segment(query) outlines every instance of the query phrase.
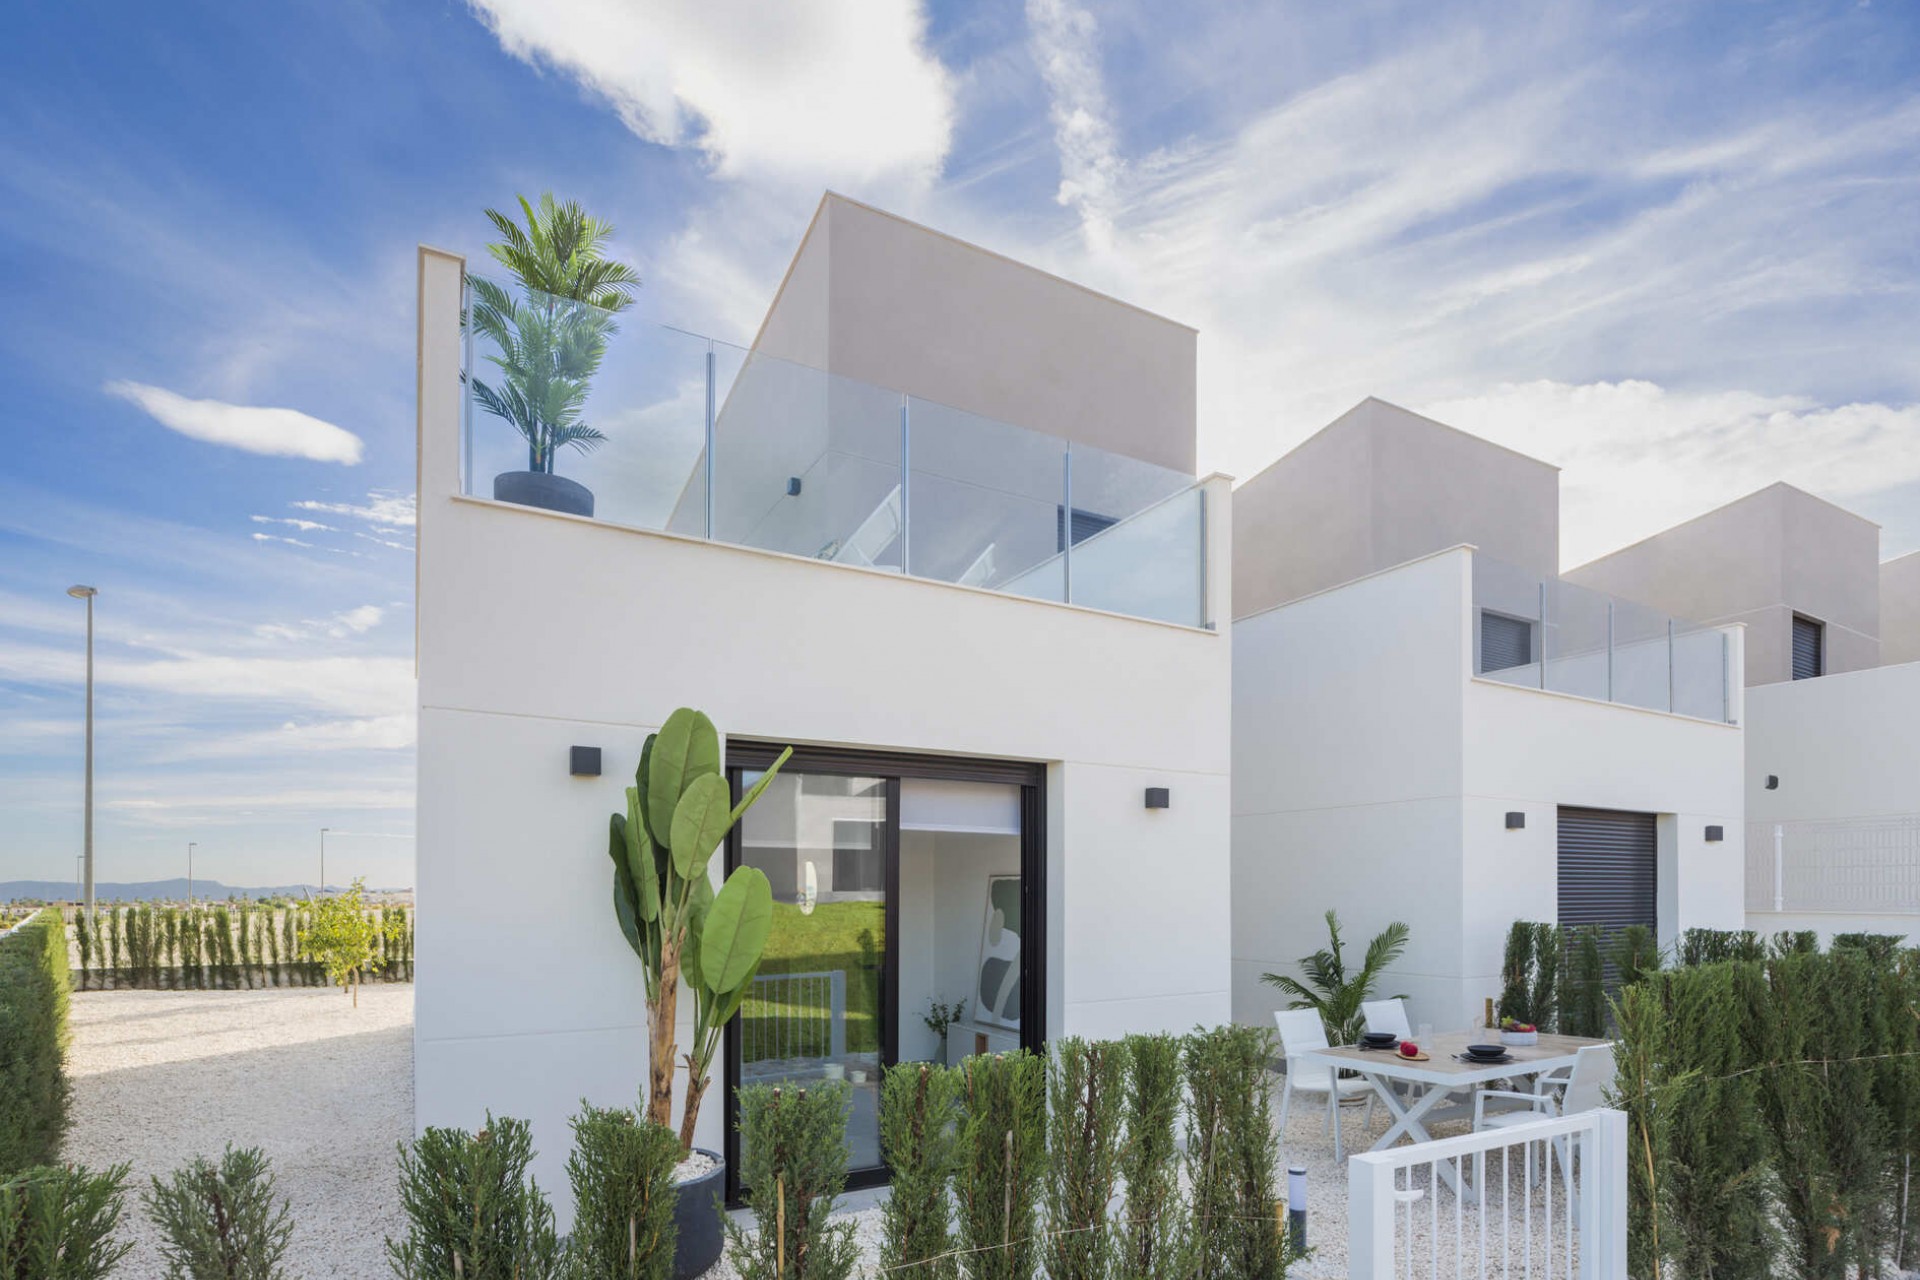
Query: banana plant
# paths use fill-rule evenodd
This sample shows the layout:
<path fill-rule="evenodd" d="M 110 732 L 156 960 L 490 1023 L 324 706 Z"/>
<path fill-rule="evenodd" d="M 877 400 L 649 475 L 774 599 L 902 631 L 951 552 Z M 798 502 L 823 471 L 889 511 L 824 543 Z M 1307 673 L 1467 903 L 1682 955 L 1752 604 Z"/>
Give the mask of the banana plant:
<path fill-rule="evenodd" d="M 680 1133 L 683 1148 L 690 1150 L 701 1100 L 709 1084 L 711 1064 L 723 1030 L 750 991 L 768 940 L 772 915 L 771 886 L 763 872 L 751 867 L 736 868 L 716 894 L 708 876 L 712 856 L 733 827 L 758 799 L 791 755 L 787 748 L 736 805 L 720 765 L 719 733 L 705 713 L 680 707 L 645 741 L 633 785 L 626 790 L 626 812 L 610 815 L 609 855 L 614 865 L 614 908 L 622 933 L 642 964 L 649 1029 L 648 1121 L 670 1127 L 676 1055 L 676 1018 L 680 983 L 684 978 L 695 1000 L 694 1040 L 683 1060 L 689 1076 Z"/>

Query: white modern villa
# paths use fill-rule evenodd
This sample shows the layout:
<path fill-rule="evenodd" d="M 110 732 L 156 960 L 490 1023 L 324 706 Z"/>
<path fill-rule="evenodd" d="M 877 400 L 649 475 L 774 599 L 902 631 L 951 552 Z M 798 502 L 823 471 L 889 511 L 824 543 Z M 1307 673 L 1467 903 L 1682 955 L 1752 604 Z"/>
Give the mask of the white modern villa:
<path fill-rule="evenodd" d="M 1880 563 L 1880 530 L 1873 522 L 1791 486 L 1778 483 L 1569 572 L 1568 579 L 1713 621 L 1742 623 L 1748 635 L 1746 813 L 1748 824 L 1746 898 L 1748 927 L 1765 933 L 1783 929 L 1916 935 L 1920 912 L 1920 687 L 1920 552 Z"/>
<path fill-rule="evenodd" d="M 415 1055 L 417 1124 L 476 1124 L 487 1108 L 532 1119 L 540 1183 L 564 1198 L 568 1119 L 580 1103 L 632 1104 L 645 1076 L 641 972 L 614 919 L 606 831 L 649 731 L 680 704 L 705 709 L 726 735 L 724 764 L 738 789 L 789 744 L 796 756 L 731 839 L 724 861 L 766 869 L 779 895 L 760 1001 L 736 1025 L 697 1137 L 716 1150 L 732 1139 L 730 1082 L 769 1075 L 837 1075 L 854 1084 L 853 1169 L 880 1176 L 873 1118 L 880 1064 L 940 1053 L 923 1019 L 932 1000 L 961 1005 L 946 1053 L 1220 1022 L 1229 1017 L 1230 484 L 1195 474 L 1194 330 L 938 233 L 831 194 L 822 201 L 755 341 L 742 348 L 621 317 L 583 415 L 609 437 L 598 453 L 562 455 L 557 470 L 592 492 L 592 517 L 495 499 L 526 479 L 526 446 L 466 395 L 470 379 L 493 377 L 488 349 L 462 332 L 465 261 L 425 247 L 419 252 L 419 904 Z"/>
<path fill-rule="evenodd" d="M 1266 1022 L 1284 997 L 1260 979 L 1325 944 L 1324 911 L 1338 910 L 1355 964 L 1367 939 L 1393 920 L 1411 925 L 1410 943 L 1387 983 L 1409 996 L 1412 1016 L 1439 1026 L 1474 1026 L 1499 987 L 1503 941 L 1514 920 L 1649 926 L 1666 943 L 1687 927 L 1738 928 L 1743 924 L 1742 627 L 1688 622 L 1564 582 L 1558 575 L 1558 469 L 1375 399 L 1366 400 L 1235 490 L 1233 829 L 1234 1012 L 1240 1020 Z"/>

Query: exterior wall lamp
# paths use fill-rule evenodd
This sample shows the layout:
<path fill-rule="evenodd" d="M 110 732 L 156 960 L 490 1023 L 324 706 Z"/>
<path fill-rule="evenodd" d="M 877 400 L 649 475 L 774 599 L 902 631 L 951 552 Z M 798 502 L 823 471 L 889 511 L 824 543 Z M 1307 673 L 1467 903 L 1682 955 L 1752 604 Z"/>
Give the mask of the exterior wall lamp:
<path fill-rule="evenodd" d="M 1508 811 L 1505 815 L 1505 829 L 1510 830 L 1520 830 L 1525 828 L 1525 814 L 1521 811 Z"/>
<path fill-rule="evenodd" d="M 1720 825 L 1707 825 L 1705 829 L 1705 841 L 1710 842 L 1721 842 L 1724 838 L 1724 828 Z"/>
<path fill-rule="evenodd" d="M 1145 807 L 1150 810 L 1170 808 L 1170 789 L 1165 787 L 1150 787 L 1145 789 Z"/>
<path fill-rule="evenodd" d="M 601 747 L 577 746 L 570 746 L 570 759 L 569 770 L 572 777 L 597 777 L 601 775 Z"/>

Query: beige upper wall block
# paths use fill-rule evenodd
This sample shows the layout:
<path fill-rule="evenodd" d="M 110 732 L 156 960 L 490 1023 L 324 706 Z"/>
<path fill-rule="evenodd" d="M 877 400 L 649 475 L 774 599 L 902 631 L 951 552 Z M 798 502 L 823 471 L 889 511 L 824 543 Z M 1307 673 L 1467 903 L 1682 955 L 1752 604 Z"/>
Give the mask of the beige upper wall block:
<path fill-rule="evenodd" d="M 1663 532 L 1567 572 L 1566 579 L 1702 623 L 1746 622 L 1748 629 L 1746 677 L 1749 687 L 1791 679 L 1791 624 L 1795 612 L 1824 622 L 1827 674 L 1872 667 L 1880 663 L 1880 596 L 1877 524 L 1791 486 L 1777 483 Z"/>
<path fill-rule="evenodd" d="M 1888 665 L 1920 661 L 1920 552 L 1912 552 L 1880 565 L 1881 661 Z"/>
<path fill-rule="evenodd" d="M 756 341 L 756 349 L 1029 429 L 1041 431 L 1192 474 L 1196 464 L 1196 331 L 1183 325 L 920 225 L 830 193 L 823 201 Z"/>
<path fill-rule="evenodd" d="M 1487 555 L 1550 578 L 1558 569 L 1558 473 L 1555 467 L 1377 399 L 1368 398 L 1235 490 L 1235 615 L 1244 616 L 1465 542 Z"/>

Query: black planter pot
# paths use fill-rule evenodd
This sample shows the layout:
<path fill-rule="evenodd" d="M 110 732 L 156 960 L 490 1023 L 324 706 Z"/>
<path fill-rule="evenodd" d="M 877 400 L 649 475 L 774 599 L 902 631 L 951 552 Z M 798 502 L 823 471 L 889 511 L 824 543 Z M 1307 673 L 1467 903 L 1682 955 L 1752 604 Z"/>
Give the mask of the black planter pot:
<path fill-rule="evenodd" d="M 559 512 L 589 517 L 593 516 L 594 500 L 592 492 L 583 485 L 573 480 L 549 473 L 528 471 L 513 471 L 498 474 L 493 481 L 493 497 L 497 500 Z"/>
<path fill-rule="evenodd" d="M 714 1165 L 708 1173 L 678 1185 L 675 1214 L 677 1234 L 673 1280 L 693 1280 L 719 1262 L 723 1247 L 722 1211 L 719 1203 L 723 1194 L 725 1168 L 718 1153 L 696 1149 L 713 1159 Z"/>

